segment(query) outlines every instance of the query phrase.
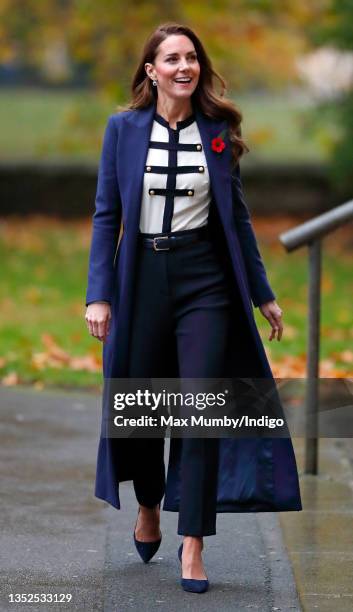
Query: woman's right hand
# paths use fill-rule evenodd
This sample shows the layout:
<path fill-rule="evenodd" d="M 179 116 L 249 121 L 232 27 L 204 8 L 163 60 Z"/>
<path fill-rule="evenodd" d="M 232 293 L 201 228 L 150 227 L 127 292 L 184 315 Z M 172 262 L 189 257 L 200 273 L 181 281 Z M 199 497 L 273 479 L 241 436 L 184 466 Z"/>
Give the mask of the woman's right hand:
<path fill-rule="evenodd" d="M 92 303 L 87 306 L 85 318 L 89 332 L 91 335 L 104 342 L 109 334 L 110 328 L 111 312 L 111 308 L 109 303 Z"/>

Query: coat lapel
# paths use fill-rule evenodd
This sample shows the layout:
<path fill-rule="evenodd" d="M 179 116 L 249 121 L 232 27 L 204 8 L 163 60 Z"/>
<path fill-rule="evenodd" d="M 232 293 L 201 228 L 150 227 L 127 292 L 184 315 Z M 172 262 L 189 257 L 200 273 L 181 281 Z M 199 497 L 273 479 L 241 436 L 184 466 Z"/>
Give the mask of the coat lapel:
<path fill-rule="evenodd" d="M 224 138 L 226 145 L 225 149 L 220 153 L 214 152 L 211 147 L 212 139 L 218 136 L 227 126 L 225 121 L 216 121 L 207 117 L 196 108 L 195 113 L 197 123 L 200 133 L 209 173 L 212 192 L 223 223 L 226 225 L 227 217 L 231 212 L 232 201 L 231 184 L 231 176 L 230 172 L 231 156 L 230 144 L 227 137 Z"/>
<path fill-rule="evenodd" d="M 151 132 L 156 106 L 154 102 L 148 107 L 133 112 L 125 118 L 123 131 L 118 159 L 118 171 L 121 193 L 126 197 L 129 204 L 126 211 L 125 220 L 126 229 L 138 231 L 139 225 L 145 163 L 147 157 Z M 195 115 L 208 167 L 212 191 L 223 222 L 226 223 L 227 216 L 230 212 L 232 198 L 231 193 L 231 184 L 230 169 L 231 155 L 229 142 L 226 138 L 226 147 L 220 154 L 212 151 L 211 142 L 226 126 L 226 121 L 215 121 L 207 117 L 199 110 L 195 108 Z"/>
<path fill-rule="evenodd" d="M 145 163 L 147 156 L 155 109 L 153 104 L 143 109 L 134 111 L 125 118 L 119 139 L 121 143 L 119 147 L 118 164 L 118 170 L 119 184 L 122 197 L 127 203 L 124 218 L 124 226 L 126 230 L 133 230 L 138 232 L 139 224 L 141 203 Z"/>

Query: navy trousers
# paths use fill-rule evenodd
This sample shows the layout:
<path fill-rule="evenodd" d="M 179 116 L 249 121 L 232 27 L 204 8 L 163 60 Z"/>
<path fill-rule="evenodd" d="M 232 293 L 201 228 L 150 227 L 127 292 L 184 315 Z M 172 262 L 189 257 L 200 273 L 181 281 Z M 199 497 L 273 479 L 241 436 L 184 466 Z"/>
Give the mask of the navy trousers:
<path fill-rule="evenodd" d="M 139 242 L 133 318 L 132 322 L 129 364 L 129 376 L 133 378 L 167 378 L 172 376 L 165 358 L 174 342 L 180 378 L 216 378 L 224 375 L 227 341 L 231 316 L 228 279 L 215 251 L 211 238 L 202 238 L 195 243 L 166 251 L 157 252 L 144 246 Z M 178 440 L 182 444 L 180 480 L 181 484 L 178 527 L 178 535 L 205 536 L 216 534 L 216 502 L 219 438 L 183 438 Z M 153 507 L 161 502 L 165 490 L 164 439 L 136 439 L 130 440 L 135 446 L 135 456 L 133 484 L 137 500 L 141 506 Z M 174 232 L 180 236 L 193 230 Z M 152 234 L 142 234 L 148 238 Z"/>

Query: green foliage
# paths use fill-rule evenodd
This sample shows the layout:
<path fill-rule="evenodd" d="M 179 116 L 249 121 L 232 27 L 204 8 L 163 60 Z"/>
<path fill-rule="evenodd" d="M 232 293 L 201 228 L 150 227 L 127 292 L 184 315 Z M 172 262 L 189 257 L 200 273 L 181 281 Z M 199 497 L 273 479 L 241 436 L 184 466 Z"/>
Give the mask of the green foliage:
<path fill-rule="evenodd" d="M 241 0 L 202 2 L 198 0 L 188 3 L 177 0 L 131 0 L 127 2 L 120 0 L 42 0 L 0 0 L 0 60 L 15 57 L 20 61 L 41 67 L 51 49 L 59 42 L 66 51 L 72 62 L 89 67 L 93 82 L 100 88 L 112 94 L 119 104 L 129 95 L 130 83 L 145 41 L 158 24 L 174 21 L 188 25 L 199 35 L 215 64 L 215 68 L 223 74 L 230 89 L 253 85 L 269 87 L 276 87 L 295 79 L 294 57 L 303 46 L 302 24 L 312 19 L 312 13 L 303 0 L 298 0 L 294 6 L 289 1 L 280 4 L 272 0 L 245 1 Z"/>
<path fill-rule="evenodd" d="M 353 49 L 353 5 L 351 0 L 325 0 L 326 9 L 323 13 L 320 20 L 313 23 L 311 30 L 311 39 L 318 45 L 329 43 L 338 48 L 346 50 Z"/>
<path fill-rule="evenodd" d="M 316 108 L 312 126 L 319 125 L 316 134 L 321 134 L 326 136 L 326 144 L 331 162 L 329 167 L 330 175 L 332 182 L 335 186 L 337 193 L 347 194 L 353 189 L 352 172 L 353 140 L 353 89 L 338 99 L 333 101 L 324 103 Z"/>
<path fill-rule="evenodd" d="M 318 128 L 321 133 L 326 135 L 326 143 L 330 151 L 331 167 L 331 179 L 337 189 L 343 192 L 351 191 L 353 187 L 352 170 L 353 148 L 353 84 L 352 87 L 335 99 L 318 105 L 315 110 L 315 117 L 312 116 L 311 127 Z M 321 20 L 311 26 L 307 33 L 315 45 L 329 45 L 346 51 L 353 50 L 353 4 L 351 0 L 329 0 Z"/>

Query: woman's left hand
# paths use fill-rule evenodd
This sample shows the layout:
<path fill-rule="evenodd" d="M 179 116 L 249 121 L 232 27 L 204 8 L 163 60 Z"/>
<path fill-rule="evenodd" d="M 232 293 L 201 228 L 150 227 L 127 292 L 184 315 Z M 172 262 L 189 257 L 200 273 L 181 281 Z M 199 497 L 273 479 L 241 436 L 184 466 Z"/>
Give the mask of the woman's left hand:
<path fill-rule="evenodd" d="M 270 341 L 277 336 L 277 340 L 280 341 L 282 336 L 283 331 L 282 316 L 282 311 L 278 304 L 274 301 L 271 301 L 264 304 L 262 304 L 259 308 L 264 317 L 268 320 L 272 328 L 269 338 Z"/>

